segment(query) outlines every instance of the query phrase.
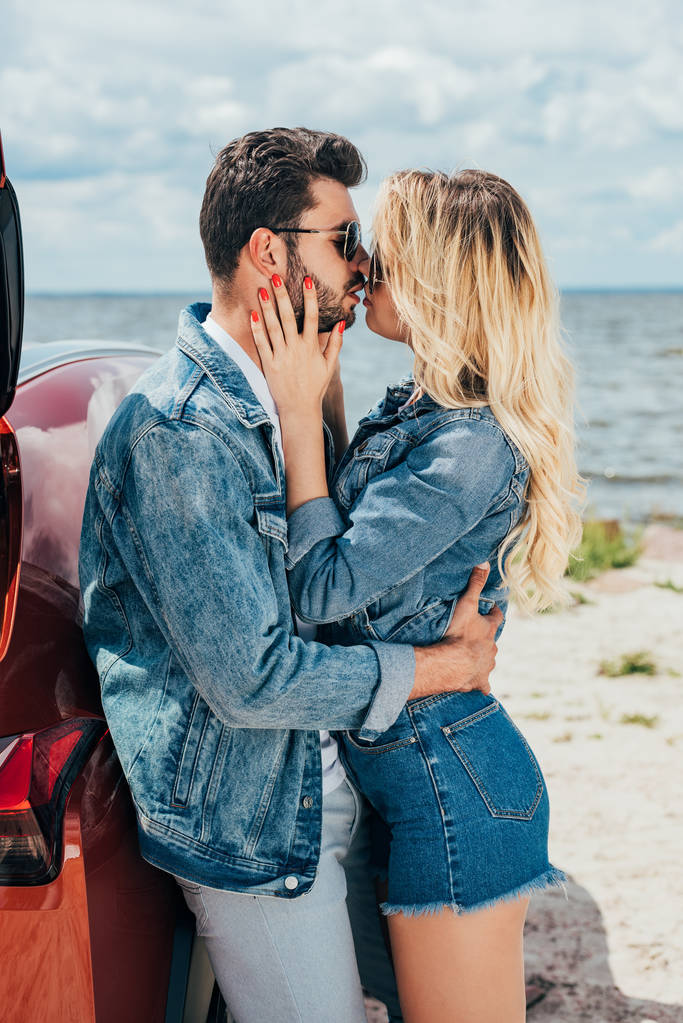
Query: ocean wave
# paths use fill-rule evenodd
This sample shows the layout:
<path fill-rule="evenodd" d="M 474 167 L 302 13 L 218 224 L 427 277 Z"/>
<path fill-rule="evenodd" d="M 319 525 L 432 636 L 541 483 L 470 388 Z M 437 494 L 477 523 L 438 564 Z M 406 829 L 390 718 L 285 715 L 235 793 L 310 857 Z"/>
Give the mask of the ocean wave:
<path fill-rule="evenodd" d="M 624 484 L 637 486 L 642 485 L 683 485 L 683 477 L 676 475 L 664 474 L 642 475 L 626 475 L 612 472 L 607 469 L 598 472 L 582 469 L 580 471 L 582 476 L 589 481 L 598 480 L 602 483 L 611 484 Z"/>

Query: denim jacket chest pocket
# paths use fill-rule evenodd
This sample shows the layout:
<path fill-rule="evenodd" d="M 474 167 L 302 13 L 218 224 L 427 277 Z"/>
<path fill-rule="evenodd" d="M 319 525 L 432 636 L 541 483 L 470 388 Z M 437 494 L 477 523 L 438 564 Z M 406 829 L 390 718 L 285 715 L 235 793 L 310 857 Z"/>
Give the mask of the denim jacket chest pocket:
<path fill-rule="evenodd" d="M 353 452 L 352 456 L 341 465 L 333 483 L 334 494 L 337 504 L 348 511 L 371 478 L 391 467 L 401 459 L 404 453 L 396 435 L 389 432 L 368 437 L 360 442 Z"/>
<path fill-rule="evenodd" d="M 249 482 L 250 489 L 253 495 L 255 524 L 267 550 L 277 549 L 278 545 L 282 545 L 279 553 L 286 553 L 288 549 L 288 532 L 284 486 L 284 467 L 274 437 L 272 428 L 266 431 L 272 454 L 272 459 L 264 459 L 256 437 L 248 433 L 238 457 L 242 471 Z"/>
<path fill-rule="evenodd" d="M 257 497 L 255 503 L 255 512 L 257 529 L 268 549 L 274 542 L 282 545 L 285 554 L 288 549 L 288 531 L 286 515 L 286 507 L 284 501 L 275 504 L 267 499 L 262 504 Z"/>

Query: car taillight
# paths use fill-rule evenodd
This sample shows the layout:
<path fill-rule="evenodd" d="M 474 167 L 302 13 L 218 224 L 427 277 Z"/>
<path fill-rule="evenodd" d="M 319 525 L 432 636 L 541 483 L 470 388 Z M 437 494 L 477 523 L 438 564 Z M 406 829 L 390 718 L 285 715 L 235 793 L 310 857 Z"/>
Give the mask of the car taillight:
<path fill-rule="evenodd" d="M 40 885 L 54 880 L 61 868 L 63 853 L 63 819 L 69 791 L 95 746 L 106 731 L 106 724 L 98 719 L 85 718 L 69 720 L 37 732 L 0 738 L 0 885 Z"/>

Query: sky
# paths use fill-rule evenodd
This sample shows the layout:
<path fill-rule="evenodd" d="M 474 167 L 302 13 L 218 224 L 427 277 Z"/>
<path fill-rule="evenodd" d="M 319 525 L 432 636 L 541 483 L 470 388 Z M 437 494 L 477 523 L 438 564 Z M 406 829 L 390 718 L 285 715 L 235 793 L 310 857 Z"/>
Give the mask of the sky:
<path fill-rule="evenodd" d="M 209 286 L 197 224 L 206 177 L 220 147 L 247 131 L 279 125 L 303 125 L 344 133 L 358 145 L 368 161 L 369 180 L 353 194 L 367 237 L 374 198 L 380 179 L 395 169 L 480 167 L 504 176 L 524 195 L 536 219 L 553 274 L 561 288 L 683 287 L 683 7 L 680 0 L 514 0 L 427 2 L 261 0 L 259 4 L 195 0 L 194 4 L 137 0 L 101 5 L 88 0 L 0 0 L 0 122 L 8 174 L 18 192 L 23 222 L 28 292 L 206 292 Z"/>

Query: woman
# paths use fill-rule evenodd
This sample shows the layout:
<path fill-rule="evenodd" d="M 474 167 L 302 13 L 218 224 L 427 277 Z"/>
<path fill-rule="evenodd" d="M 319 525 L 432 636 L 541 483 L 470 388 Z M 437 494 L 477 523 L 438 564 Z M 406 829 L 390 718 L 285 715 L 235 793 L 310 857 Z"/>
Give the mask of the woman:
<path fill-rule="evenodd" d="M 283 328 L 266 302 L 251 320 L 254 337 L 280 417 L 286 461 L 290 583 L 294 607 L 305 620 L 325 623 L 329 640 L 351 643 L 363 638 L 425 644 L 443 636 L 473 566 L 488 559 L 493 566 L 484 593 L 485 608 L 505 605 L 509 589 L 523 606 L 541 609 L 562 598 L 567 555 L 579 538 L 579 517 L 572 504 L 580 492 L 573 451 L 571 370 L 560 344 L 556 299 L 527 206 L 507 182 L 483 171 L 464 171 L 456 175 L 407 171 L 389 177 L 381 191 L 374 223 L 375 251 L 368 268 L 367 326 L 377 333 L 407 343 L 415 354 L 412 380 L 392 389 L 364 421 L 336 468 L 329 499 L 321 438 L 322 403 L 338 409 L 340 390 L 336 365 L 344 324 L 333 329 L 324 355 L 317 348 L 315 293 L 309 278 L 304 284 L 305 325 L 298 336 L 284 287 L 274 287 Z M 372 803 L 390 835 L 386 912 L 403 1012 L 408 1023 L 515 1023 L 525 1016 L 522 933 L 530 892 L 563 879 L 547 859 L 548 799 L 541 772 L 528 746 L 494 695 L 474 691 L 410 701 L 390 730 L 373 740 L 349 733 L 342 739 L 346 767 Z"/>

